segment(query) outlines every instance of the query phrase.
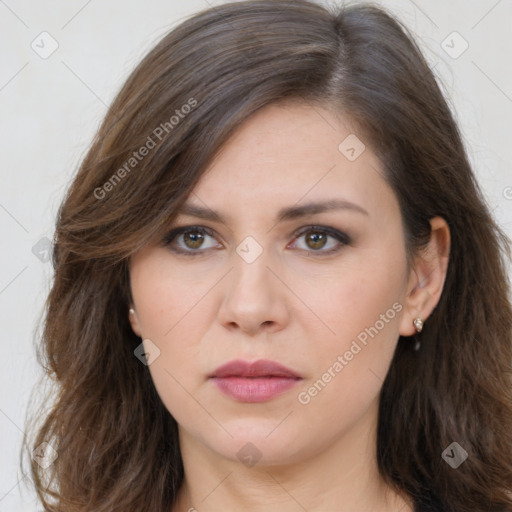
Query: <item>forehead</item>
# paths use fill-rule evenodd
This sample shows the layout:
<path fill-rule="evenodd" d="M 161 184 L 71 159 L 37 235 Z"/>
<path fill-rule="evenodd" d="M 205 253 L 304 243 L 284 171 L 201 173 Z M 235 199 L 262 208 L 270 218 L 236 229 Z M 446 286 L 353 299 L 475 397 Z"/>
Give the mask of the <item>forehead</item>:
<path fill-rule="evenodd" d="M 212 163 L 201 178 L 187 202 L 196 206 L 235 212 L 241 216 L 245 212 L 264 212 L 271 210 L 282 210 L 282 206 L 325 200 L 338 199 L 358 203 L 365 209 L 378 200 L 385 200 L 383 193 L 386 188 L 389 195 L 390 190 L 383 177 L 381 165 L 369 146 L 353 132 L 349 120 L 335 114 L 324 108 L 303 103 L 295 102 L 270 105 L 261 109 L 240 126 L 221 149 Z"/>

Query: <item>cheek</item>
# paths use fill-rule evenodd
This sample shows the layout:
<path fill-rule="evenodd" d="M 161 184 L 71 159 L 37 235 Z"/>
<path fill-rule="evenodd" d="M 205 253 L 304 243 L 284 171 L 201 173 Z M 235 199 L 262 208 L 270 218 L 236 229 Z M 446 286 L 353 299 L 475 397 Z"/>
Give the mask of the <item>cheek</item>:
<path fill-rule="evenodd" d="M 328 410 L 339 419 L 347 415 L 355 418 L 377 397 L 390 365 L 399 335 L 399 328 L 406 275 L 405 252 L 395 251 L 387 253 L 381 249 L 361 255 L 349 262 L 347 258 L 343 267 L 335 274 L 320 280 L 323 293 L 318 290 L 309 295 L 310 302 L 328 328 L 315 345 L 313 350 L 309 347 L 310 361 L 315 370 L 298 397 L 300 403 L 317 408 L 319 413 Z M 307 320 L 302 327 L 307 330 Z"/>
<path fill-rule="evenodd" d="M 170 263 L 169 256 L 165 251 L 156 250 L 149 254 L 142 253 L 132 260 L 130 275 L 132 295 L 139 320 L 140 328 L 144 337 L 162 340 L 171 343 L 175 338 L 174 334 L 186 323 L 188 329 L 194 329 L 195 323 L 190 321 L 190 317 L 206 314 L 202 300 L 212 285 L 213 275 L 204 276 L 196 272 L 180 272 L 179 267 Z"/>
<path fill-rule="evenodd" d="M 132 295 L 139 323 L 142 339 L 149 339 L 158 349 L 158 355 L 148 367 L 156 389 L 166 407 L 173 416 L 178 417 L 201 413 L 192 397 L 198 382 L 193 378 L 198 376 L 191 369 L 197 369 L 200 360 L 199 347 L 196 341 L 203 337 L 208 315 L 208 302 L 203 299 L 209 288 L 211 279 L 205 280 L 204 276 L 179 274 L 166 256 L 158 250 L 149 255 L 142 252 L 132 259 L 130 274 Z"/>
<path fill-rule="evenodd" d="M 376 247 L 363 250 L 353 250 L 340 258 L 340 263 L 327 270 L 317 269 L 314 273 L 307 269 L 301 269 L 293 275 L 294 291 L 307 305 L 310 311 L 304 310 L 305 315 L 298 316 L 305 333 L 315 328 L 316 337 L 321 336 L 323 342 L 316 347 L 324 346 L 331 355 L 350 346 L 350 342 L 358 337 L 364 344 L 366 329 L 374 327 L 383 335 L 378 339 L 392 337 L 392 342 L 396 341 L 395 334 L 398 335 L 398 324 L 406 282 L 406 266 L 405 251 L 395 250 L 386 252 L 383 247 Z"/>

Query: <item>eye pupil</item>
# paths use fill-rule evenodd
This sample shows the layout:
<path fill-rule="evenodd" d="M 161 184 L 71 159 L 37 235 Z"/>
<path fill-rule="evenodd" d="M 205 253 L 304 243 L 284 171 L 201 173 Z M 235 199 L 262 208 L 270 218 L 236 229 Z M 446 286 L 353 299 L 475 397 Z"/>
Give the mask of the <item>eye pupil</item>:
<path fill-rule="evenodd" d="M 197 232 L 188 232 L 184 233 L 184 241 L 187 246 L 191 248 L 197 249 L 201 246 L 204 239 L 204 235 L 196 231 Z M 189 244 L 190 240 L 192 243 L 192 245 Z"/>
<path fill-rule="evenodd" d="M 308 245 L 313 249 L 317 249 L 321 248 L 325 245 L 327 237 L 326 234 L 321 234 L 317 232 L 310 232 L 310 234 L 306 237 Z M 313 244 L 313 246 L 309 245 L 310 240 Z"/>

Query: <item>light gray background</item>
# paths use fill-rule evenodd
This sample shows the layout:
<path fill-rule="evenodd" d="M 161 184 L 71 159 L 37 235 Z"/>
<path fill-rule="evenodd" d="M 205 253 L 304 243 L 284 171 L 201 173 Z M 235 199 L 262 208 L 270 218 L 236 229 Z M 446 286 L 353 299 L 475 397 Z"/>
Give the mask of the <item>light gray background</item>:
<path fill-rule="evenodd" d="M 174 0 L 114 0 L 28 1 L 0 0 L 0 41 L 2 52 L 0 71 L 0 173 L 0 233 L 2 244 L 0 272 L 1 347 L 0 458 L 0 511 L 34 511 L 40 509 L 26 484 L 31 482 L 19 470 L 18 459 L 29 395 L 40 374 L 35 358 L 34 343 L 36 327 L 51 281 L 51 264 L 44 261 L 44 250 L 35 255 L 32 249 L 43 237 L 52 238 L 55 215 L 66 187 L 111 101 L 129 72 L 158 39 L 187 15 L 219 2 L 196 0 L 181 2 Z M 454 0 L 392 0 L 377 2 L 391 9 L 417 36 L 457 115 L 474 168 L 498 222 L 512 237 L 512 68 L 511 63 L 512 33 L 512 0 Z M 31 43 L 42 53 L 50 48 L 50 38 L 40 35 L 45 30 L 58 44 L 57 50 L 45 60 L 32 49 Z M 465 52 L 453 59 L 463 48 L 464 42 L 452 32 L 457 31 L 469 46 Z"/>

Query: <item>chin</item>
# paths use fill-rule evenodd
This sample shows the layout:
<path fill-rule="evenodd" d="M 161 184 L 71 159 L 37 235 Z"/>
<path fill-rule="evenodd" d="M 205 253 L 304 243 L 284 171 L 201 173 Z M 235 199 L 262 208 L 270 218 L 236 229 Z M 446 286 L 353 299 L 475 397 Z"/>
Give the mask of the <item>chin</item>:
<path fill-rule="evenodd" d="M 244 464 L 248 467 L 256 466 L 277 466 L 297 463 L 315 452 L 314 442 L 308 443 L 308 439 L 304 435 L 304 429 L 292 430 L 281 425 L 273 420 L 264 420 L 259 424 L 253 419 L 235 424 L 225 424 L 226 428 L 233 437 L 231 437 L 224 432 L 220 433 L 215 439 L 207 439 L 206 441 L 211 450 L 232 461 Z"/>

